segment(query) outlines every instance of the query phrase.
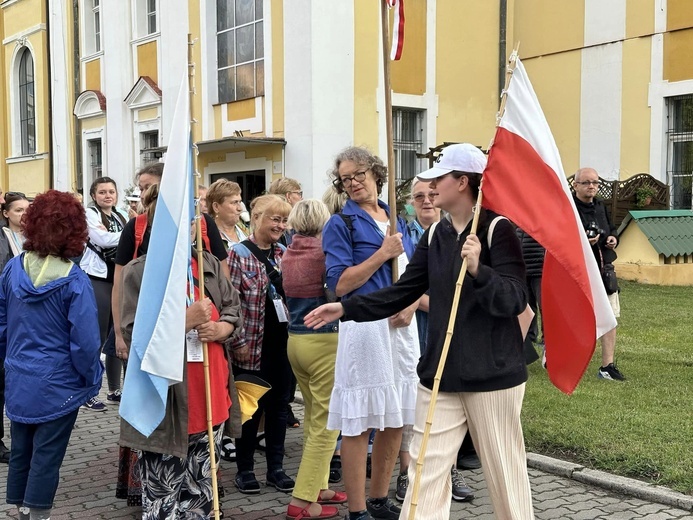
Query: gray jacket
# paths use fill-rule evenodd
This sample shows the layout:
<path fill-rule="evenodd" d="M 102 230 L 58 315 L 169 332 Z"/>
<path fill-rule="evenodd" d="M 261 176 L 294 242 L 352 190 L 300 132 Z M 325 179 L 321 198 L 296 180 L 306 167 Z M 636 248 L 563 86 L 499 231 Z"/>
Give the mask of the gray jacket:
<path fill-rule="evenodd" d="M 169 387 L 165 416 L 162 422 L 149 437 L 143 436 L 128 423 L 121 419 L 120 445 L 140 450 L 172 455 L 181 458 L 186 458 L 188 449 L 188 409 L 187 362 L 184 366 L 183 382 Z M 234 325 L 234 332 L 225 344 L 226 356 L 229 363 L 229 378 L 228 387 L 232 405 L 229 411 L 230 417 L 224 427 L 231 437 L 241 436 L 240 410 L 230 362 L 231 357 L 228 342 L 243 331 L 239 293 L 224 276 L 219 261 L 209 253 L 204 252 L 205 289 L 220 314 L 220 320 Z M 136 309 L 144 270 L 146 255 L 132 261 L 124 267 L 121 307 L 121 328 L 125 342 L 129 346 L 131 342 Z"/>

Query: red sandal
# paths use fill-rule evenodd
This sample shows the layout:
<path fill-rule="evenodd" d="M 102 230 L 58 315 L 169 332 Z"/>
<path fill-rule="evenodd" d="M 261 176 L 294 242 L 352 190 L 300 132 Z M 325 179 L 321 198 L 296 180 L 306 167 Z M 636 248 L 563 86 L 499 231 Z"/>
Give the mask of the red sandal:
<path fill-rule="evenodd" d="M 321 490 L 318 497 L 317 503 L 322 504 L 343 504 L 347 502 L 347 494 L 344 492 L 334 491 L 334 495 L 330 498 L 322 498 L 322 492 L 327 490 Z"/>
<path fill-rule="evenodd" d="M 300 507 L 289 504 L 286 517 L 287 520 L 319 519 L 326 519 L 336 517 L 338 514 L 338 510 L 336 507 L 328 506 L 321 506 L 321 510 L 320 514 L 316 516 L 312 516 L 308 510 L 311 504 L 309 504 L 302 509 Z"/>

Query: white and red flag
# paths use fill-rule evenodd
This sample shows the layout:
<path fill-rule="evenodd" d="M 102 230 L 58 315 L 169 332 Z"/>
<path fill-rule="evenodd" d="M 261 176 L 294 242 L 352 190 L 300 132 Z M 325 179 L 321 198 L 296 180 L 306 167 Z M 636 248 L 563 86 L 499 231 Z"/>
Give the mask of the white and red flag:
<path fill-rule="evenodd" d="M 484 206 L 508 217 L 541 244 L 546 250 L 542 283 L 542 316 L 549 378 L 558 389 L 569 394 L 573 392 L 591 360 L 597 339 L 617 325 L 603 285 L 599 269 L 585 233 L 566 180 L 557 146 L 522 63 L 518 58 L 507 92 L 506 105 L 491 148 L 483 182 Z"/>
<path fill-rule="evenodd" d="M 393 31 L 390 60 L 396 61 L 401 58 L 404 41 L 404 25 L 405 21 L 404 10 L 404 0 L 386 0 L 389 8 L 394 9 L 394 16 Z"/>

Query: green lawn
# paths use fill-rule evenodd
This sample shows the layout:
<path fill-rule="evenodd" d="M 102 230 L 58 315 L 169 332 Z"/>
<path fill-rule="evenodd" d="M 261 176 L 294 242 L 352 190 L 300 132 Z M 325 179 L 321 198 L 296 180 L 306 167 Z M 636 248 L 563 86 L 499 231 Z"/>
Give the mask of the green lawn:
<path fill-rule="evenodd" d="M 621 282 L 621 313 L 616 345 L 616 363 L 628 380 L 622 383 L 597 379 L 596 373 L 601 361 L 601 350 L 598 344 L 588 370 L 572 396 L 565 395 L 553 386 L 538 361 L 529 366 L 530 377 L 524 402 L 523 425 L 528 450 L 583 464 L 598 469 L 663 485 L 693 495 L 693 287 L 664 287 Z"/>

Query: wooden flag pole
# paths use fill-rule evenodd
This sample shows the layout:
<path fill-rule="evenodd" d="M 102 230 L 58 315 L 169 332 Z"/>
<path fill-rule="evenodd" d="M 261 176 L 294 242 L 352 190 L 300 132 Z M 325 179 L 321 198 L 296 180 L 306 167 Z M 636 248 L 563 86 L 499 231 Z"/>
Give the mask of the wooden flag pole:
<path fill-rule="evenodd" d="M 212 414 L 212 405 L 208 343 L 203 341 L 203 362 L 205 389 L 207 429 L 211 468 L 211 479 L 213 502 L 213 511 L 215 520 L 220 520 L 220 515 L 217 476 L 217 471 Z M 192 158 L 193 163 L 195 199 L 196 246 L 198 269 L 198 282 L 200 299 L 204 298 L 204 268 L 203 241 L 201 221 L 202 216 L 198 199 L 199 181 L 200 175 L 197 169 L 197 156 L 199 152 L 197 146 L 193 144 L 194 150 Z M 188 58 L 191 125 L 198 123 L 194 117 L 195 77 L 195 65 L 193 59 L 193 48 L 194 42 L 191 34 L 188 34 Z"/>
<path fill-rule="evenodd" d="M 408 516 L 408 520 L 414 520 L 418 503 L 419 490 L 425 455 L 429 438 L 442 375 L 448 354 L 454 328 L 463 283 L 468 267 L 468 260 L 464 258 L 456 283 L 454 295 L 445 338 L 440 359 L 434 379 L 422 440 L 416 465 L 415 477 L 412 490 L 412 498 Z M 506 105 L 506 93 L 512 76 L 514 64 L 519 46 L 512 53 L 509 61 L 510 65 L 507 70 L 505 87 L 502 93 L 502 98 L 496 127 L 499 123 Z M 474 214 L 470 234 L 476 234 L 483 197 L 483 175 L 474 209 Z"/>
<path fill-rule="evenodd" d="M 393 235 L 398 232 L 397 223 L 397 208 L 395 178 L 394 168 L 395 168 L 393 140 L 392 103 L 391 86 L 391 68 L 389 50 L 389 21 L 387 0 L 381 0 L 381 23 L 384 83 L 385 101 L 385 115 L 386 127 L 388 178 L 388 203 L 390 207 L 390 234 Z M 398 258 L 392 259 L 392 271 L 393 283 L 397 281 L 399 277 L 398 268 Z"/>

